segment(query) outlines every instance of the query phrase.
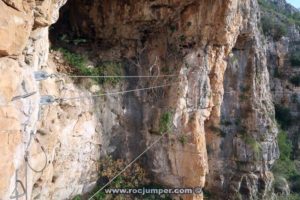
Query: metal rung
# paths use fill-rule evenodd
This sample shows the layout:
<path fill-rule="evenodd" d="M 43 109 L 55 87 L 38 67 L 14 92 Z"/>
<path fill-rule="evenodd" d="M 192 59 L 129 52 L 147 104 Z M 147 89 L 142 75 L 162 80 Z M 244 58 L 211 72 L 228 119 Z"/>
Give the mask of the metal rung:
<path fill-rule="evenodd" d="M 11 101 L 14 101 L 19 99 L 23 99 L 31 96 L 37 93 L 38 92 L 30 92 L 32 93 L 28 93 L 24 95 L 21 95 L 13 97 Z"/>
<path fill-rule="evenodd" d="M 46 79 L 49 78 L 49 74 L 47 72 L 43 71 L 36 71 L 38 72 L 34 72 L 34 76 L 36 81 L 41 81 Z"/>
<path fill-rule="evenodd" d="M 56 102 L 56 98 L 54 96 L 48 95 L 44 95 L 46 96 L 41 96 L 40 101 L 39 105 L 40 104 L 41 105 L 48 105 L 53 103 Z"/>
<path fill-rule="evenodd" d="M 12 194 L 16 194 L 13 196 L 11 194 L 10 199 L 17 199 L 26 195 L 25 187 L 24 187 L 23 183 L 19 180 L 17 180 L 16 183 L 17 183 L 15 188 Z M 21 194 L 19 194 L 18 187 L 18 182 L 21 186 L 22 190 L 23 190 Z"/>
<path fill-rule="evenodd" d="M 34 76 L 36 81 L 40 81 L 48 79 L 50 77 L 51 78 L 55 75 L 51 74 L 46 73 L 48 72 L 42 71 L 36 71 L 35 73 L 34 71 Z"/>
<path fill-rule="evenodd" d="M 15 187 L 11 196 L 10 195 L 10 199 L 14 199 L 18 200 L 21 196 L 22 197 L 26 195 L 26 190 L 23 183 L 21 182 L 23 181 L 18 180 L 18 170 L 16 170 Z M 18 185 L 19 183 L 22 189 L 23 190 L 21 194 L 19 193 L 18 189 Z"/>

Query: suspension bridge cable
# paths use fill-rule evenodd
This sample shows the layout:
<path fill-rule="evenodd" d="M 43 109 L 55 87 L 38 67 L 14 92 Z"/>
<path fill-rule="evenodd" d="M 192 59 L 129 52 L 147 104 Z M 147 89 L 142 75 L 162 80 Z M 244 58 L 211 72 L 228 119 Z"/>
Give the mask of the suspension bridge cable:
<path fill-rule="evenodd" d="M 47 79 L 50 78 L 68 77 L 73 78 L 157 78 L 176 77 L 180 77 L 184 75 L 182 74 L 171 74 L 163 75 L 165 74 L 159 75 L 70 75 L 62 73 L 55 73 L 49 74 L 45 71 L 38 71 L 34 72 L 35 81 L 42 81 Z"/>
<path fill-rule="evenodd" d="M 156 140 L 149 146 L 140 154 L 133 160 L 122 170 L 116 175 L 107 183 L 102 187 L 87 200 L 91 200 L 99 193 L 109 185 L 119 176 L 125 171 L 134 163 L 143 155 L 148 151 L 157 143 L 169 132 L 166 132 L 164 133 Z"/>
<path fill-rule="evenodd" d="M 106 76 L 105 75 L 101 76 L 98 76 L 94 75 L 96 76 L 90 75 L 91 76 L 77 75 L 64 75 L 71 78 L 156 78 L 173 77 L 179 77 L 183 75 L 156 75 L 158 76 L 152 75 L 141 75 L 139 76 L 140 75 L 133 76 L 135 75 L 121 76 L 108 76 L 110 75 Z"/>
<path fill-rule="evenodd" d="M 182 82 L 180 82 L 180 81 L 178 82 L 167 84 L 156 86 L 149 87 L 143 88 L 134 89 L 122 91 L 113 92 L 109 93 L 105 93 L 97 95 L 82 96 L 76 97 L 62 98 L 58 98 L 55 100 L 59 101 L 74 100 L 88 98 L 94 98 L 98 97 L 107 96 L 123 94 L 132 92 L 148 90 L 154 89 L 161 88 L 169 86 L 176 85 Z"/>

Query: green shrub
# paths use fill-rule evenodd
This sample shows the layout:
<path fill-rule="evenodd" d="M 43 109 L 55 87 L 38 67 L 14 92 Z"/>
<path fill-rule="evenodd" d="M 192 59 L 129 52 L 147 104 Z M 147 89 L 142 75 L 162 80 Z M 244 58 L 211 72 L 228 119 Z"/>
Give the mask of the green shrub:
<path fill-rule="evenodd" d="M 292 104 L 293 103 L 299 103 L 299 101 L 297 93 L 294 93 L 291 97 Z"/>
<path fill-rule="evenodd" d="M 274 78 L 277 78 L 282 79 L 284 75 L 282 74 L 284 73 L 280 72 L 280 70 L 278 68 L 277 66 L 274 70 L 274 76 L 273 74 Z"/>
<path fill-rule="evenodd" d="M 277 195 L 276 200 L 300 200 L 300 195 L 298 194 L 293 193 L 287 196 L 282 195 L 284 196 L 278 196 Z"/>
<path fill-rule="evenodd" d="M 106 187 L 109 188 L 138 188 L 146 184 L 145 179 L 146 181 L 146 173 L 142 167 L 137 163 L 135 163 L 132 165 L 125 171 L 115 179 Z M 105 159 L 101 159 L 99 163 L 100 163 L 99 177 L 106 177 L 108 181 L 109 180 L 110 180 L 123 169 L 127 166 L 127 163 L 123 160 L 114 160 L 110 157 L 106 157 Z M 105 184 L 106 183 L 102 183 L 102 185 L 98 184 L 88 195 L 90 197 L 95 194 L 93 200 L 116 199 L 118 199 L 116 195 L 110 194 L 106 194 L 103 189 L 101 192 L 98 192 L 100 188 L 102 188 Z"/>
<path fill-rule="evenodd" d="M 275 41 L 276 41 L 280 40 L 283 36 L 287 35 L 287 29 L 288 31 L 287 25 L 284 24 L 279 21 L 275 21 L 274 18 L 274 17 L 267 16 L 263 16 L 261 19 L 261 24 L 264 35 L 268 36 L 272 36 Z"/>
<path fill-rule="evenodd" d="M 127 189 L 131 188 L 162 189 L 166 189 L 161 185 L 156 184 L 149 182 L 149 178 L 144 170 L 138 163 L 134 163 L 125 171 L 113 181 L 108 185 L 106 189 L 110 188 L 114 188 L 119 189 L 123 188 Z M 147 200 L 154 200 L 158 199 L 167 200 L 171 200 L 170 195 L 146 194 L 145 195 L 131 194 L 126 195 L 126 198 L 124 195 L 110 194 L 106 194 L 104 190 L 98 192 L 100 188 L 102 188 L 105 183 L 102 183 L 102 185 L 98 184 L 92 191 L 84 196 L 89 197 L 89 199 L 93 195 L 93 200 L 109 200 L 113 199 L 120 200 L 124 199 Z M 110 157 L 106 157 L 108 158 L 103 159 L 99 162 L 100 166 L 99 177 L 105 177 L 110 180 L 123 169 L 128 165 L 124 160 L 114 160 Z M 83 199 L 88 199 L 87 197 Z"/>
<path fill-rule="evenodd" d="M 278 144 L 280 151 L 280 160 L 287 161 L 291 159 L 292 148 L 292 144 L 290 140 L 287 137 L 287 133 L 282 130 L 281 129 L 277 137 Z"/>
<path fill-rule="evenodd" d="M 221 121 L 221 124 L 225 126 L 229 126 L 233 124 L 230 120 L 223 120 L 225 121 Z"/>
<path fill-rule="evenodd" d="M 60 48 L 59 51 L 63 53 L 63 56 L 67 63 L 73 67 L 77 70 L 76 74 L 86 76 L 120 76 L 124 74 L 123 68 L 121 63 L 109 61 L 100 63 L 99 65 L 93 68 L 88 68 L 87 65 L 88 60 L 86 57 L 76 53 L 71 52 L 65 49 Z M 116 77 L 111 77 L 107 78 L 94 78 L 92 79 L 98 82 L 98 83 L 103 84 L 107 83 L 113 85 L 117 84 L 121 79 L 122 78 Z"/>
<path fill-rule="evenodd" d="M 297 176 L 298 174 L 295 163 L 291 160 L 292 147 L 292 143 L 291 142 L 287 137 L 287 133 L 281 130 L 278 135 L 277 139 L 280 152 L 280 156 L 278 160 L 275 163 L 272 170 L 275 175 L 284 177 L 285 178 L 290 181 L 294 178 L 293 177 Z"/>
<path fill-rule="evenodd" d="M 289 12 L 284 8 L 276 6 L 274 3 L 268 0 L 258 0 L 261 10 L 265 12 L 266 13 L 271 14 L 283 21 L 283 23 L 290 24 L 295 24 L 299 26 L 300 24 L 300 13 L 298 12 L 296 12 L 292 14 Z"/>
<path fill-rule="evenodd" d="M 300 76 L 299 75 L 297 76 L 292 77 L 289 81 L 293 84 L 298 87 L 300 86 Z"/>
<path fill-rule="evenodd" d="M 278 104 L 276 104 L 275 107 L 275 115 L 276 119 L 281 126 L 284 130 L 288 129 L 289 127 L 292 123 L 293 118 L 291 114 L 290 109 L 287 107 L 282 106 Z"/>
<path fill-rule="evenodd" d="M 164 133 L 169 132 L 171 130 L 172 122 L 172 114 L 169 112 L 165 112 L 165 114 L 164 112 L 160 118 L 159 125 L 159 131 L 161 134 Z"/>
<path fill-rule="evenodd" d="M 300 53 L 298 50 L 297 52 L 293 52 L 290 58 L 291 65 L 295 67 L 300 67 Z"/>
<path fill-rule="evenodd" d="M 277 41 L 281 39 L 282 37 L 287 35 L 287 31 L 288 31 L 287 25 L 278 22 L 274 24 L 273 31 L 272 35 L 275 41 Z"/>
<path fill-rule="evenodd" d="M 71 200 L 82 200 L 81 195 L 77 195 Z"/>
<path fill-rule="evenodd" d="M 186 36 L 184 35 L 180 35 L 179 39 L 181 43 L 182 42 L 185 42 L 186 40 Z"/>
<path fill-rule="evenodd" d="M 87 66 L 87 58 L 81 55 L 74 53 L 71 52 L 65 49 L 60 48 L 58 49 L 61 53 L 62 52 L 64 58 L 67 62 L 67 63 L 76 68 L 83 74 L 81 75 L 91 75 L 91 69 L 88 69 Z"/>
<path fill-rule="evenodd" d="M 276 175 L 282 176 L 288 180 L 290 181 L 292 177 L 297 175 L 298 172 L 297 171 L 294 162 L 291 160 L 282 160 L 280 159 L 276 161 L 272 169 L 273 173 Z"/>
<path fill-rule="evenodd" d="M 255 140 L 256 139 L 248 135 L 244 135 L 243 138 L 246 144 L 250 146 L 254 153 L 254 157 L 257 158 L 261 155 L 261 147 L 260 143 Z"/>
<path fill-rule="evenodd" d="M 272 30 L 273 25 L 272 20 L 269 19 L 271 18 L 264 16 L 262 16 L 261 20 L 261 24 L 264 35 L 269 35 L 270 33 L 271 28 Z"/>
<path fill-rule="evenodd" d="M 124 74 L 122 64 L 117 62 L 111 62 L 107 61 L 109 62 L 104 62 L 99 65 L 94 69 L 95 73 L 101 76 L 120 76 Z M 98 78 L 98 82 L 99 80 L 101 84 L 108 83 L 112 84 L 113 85 L 117 84 L 122 79 L 119 77 L 110 77 L 108 78 Z"/>
<path fill-rule="evenodd" d="M 299 169 L 297 169 L 296 162 L 291 159 L 292 155 L 292 150 L 293 146 L 291 141 L 289 140 L 286 132 L 282 130 L 280 130 L 280 131 L 277 138 L 280 152 L 280 156 L 278 160 L 275 163 L 272 169 L 272 170 L 274 174 L 275 178 L 282 177 L 288 180 L 290 188 L 291 188 L 292 192 L 300 192 L 300 176 Z M 293 196 L 291 196 L 291 200 L 292 198 L 293 200 Z M 290 198 L 286 198 L 286 199 L 290 199 Z"/>
<path fill-rule="evenodd" d="M 278 190 L 278 193 L 282 192 L 284 189 L 285 187 L 286 189 L 287 182 L 285 178 L 280 176 L 275 176 L 274 179 L 275 177 L 274 184 L 274 188 L 276 193 Z"/>
<path fill-rule="evenodd" d="M 178 138 L 179 142 L 183 145 L 181 146 L 185 146 L 186 142 L 187 144 L 188 139 L 186 135 L 182 135 Z"/>
<path fill-rule="evenodd" d="M 212 132 L 219 133 L 220 132 L 220 128 L 219 127 L 214 125 L 210 125 L 209 128 Z"/>
<path fill-rule="evenodd" d="M 293 192 L 300 193 L 300 178 L 299 171 L 296 172 L 298 173 L 290 178 L 291 184 L 290 184 L 291 186 L 290 187 Z"/>

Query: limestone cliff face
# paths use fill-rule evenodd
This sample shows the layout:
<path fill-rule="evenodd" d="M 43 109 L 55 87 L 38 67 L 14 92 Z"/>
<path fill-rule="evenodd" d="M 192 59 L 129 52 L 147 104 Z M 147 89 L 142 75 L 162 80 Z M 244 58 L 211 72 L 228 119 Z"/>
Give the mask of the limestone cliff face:
<path fill-rule="evenodd" d="M 126 75 L 150 75 L 175 74 L 179 76 L 162 79 L 144 79 L 124 81 L 114 88 L 107 88 L 113 91 L 161 85 L 171 85 L 162 89 L 157 89 L 98 99 L 87 99 L 62 102 L 40 108 L 39 103 L 40 96 L 49 94 L 61 97 L 73 97 L 91 94 L 63 76 L 38 83 L 34 80 L 33 72 L 41 69 L 53 74 L 57 71 L 62 62 L 54 62 L 53 55 L 49 55 L 48 27 L 57 19 L 59 7 L 66 1 L 21 2 L 17 1 L 0 1 L 0 5 L 7 15 L 0 16 L 4 27 L 0 29 L 0 39 L 8 42 L 0 44 L 0 64 L 1 76 L 0 81 L 1 119 L 0 123 L 3 137 L 1 147 L 6 155 L 0 165 L 1 173 L 0 197 L 7 200 L 14 187 L 15 170 L 19 169 L 19 177 L 25 177 L 24 149 L 29 140 L 31 132 L 35 133 L 45 148 L 49 163 L 43 173 L 28 172 L 28 198 L 37 199 L 70 199 L 76 194 L 88 191 L 97 178 L 97 161 L 100 156 L 109 155 L 130 161 L 158 138 L 160 120 L 166 112 L 172 115 L 171 131 L 140 160 L 144 167 L 153 177 L 153 181 L 169 187 L 198 187 L 207 189 L 218 200 L 221 196 L 227 199 L 269 199 L 272 195 L 272 183 L 273 179 L 270 167 L 278 156 L 278 150 L 276 141 L 277 129 L 272 118 L 274 111 L 271 99 L 269 84 L 269 76 L 266 64 L 265 51 L 257 26 L 259 17 L 257 2 L 248 0 L 242 1 L 235 0 L 217 1 L 204 0 L 138 1 L 103 0 L 91 1 L 72 0 L 67 2 L 61 13 L 61 18 L 55 26 L 52 36 L 55 40 L 65 34 L 71 37 L 86 38 L 92 42 L 89 46 L 81 48 L 93 52 L 94 59 L 107 60 L 117 60 L 123 62 Z M 45 160 L 38 144 L 34 143 L 30 148 L 30 158 L 35 169 L 41 169 Z M 13 97 L 35 91 L 38 93 L 27 98 L 11 102 Z M 183 196 L 184 199 L 203 199 L 203 194 Z"/>
<path fill-rule="evenodd" d="M 83 92 L 70 83 L 63 84 L 69 91 L 64 92 L 61 85 L 53 80 L 39 84 L 34 78 L 34 72 L 41 69 L 56 73 L 56 67 L 48 56 L 49 49 L 48 32 L 48 26 L 56 21 L 58 17 L 58 10 L 66 1 L 0 1 L 1 13 L 1 30 L 0 35 L 1 41 L 0 50 L 1 54 L 0 63 L 1 76 L 0 81 L 0 88 L 1 103 L 0 107 L 1 155 L 0 173 L 1 178 L 0 193 L 0 199 L 9 199 L 16 194 L 12 193 L 16 186 L 15 181 L 15 175 L 27 188 L 27 198 L 32 199 L 67 199 L 89 187 L 90 183 L 96 180 L 93 173 L 96 173 L 96 162 L 99 158 L 99 131 L 97 135 L 95 116 L 91 111 L 93 109 L 89 101 L 84 101 L 59 105 L 40 106 L 39 103 L 41 95 L 55 95 L 59 96 L 63 93 L 77 96 Z M 25 165 L 24 158 L 26 149 L 29 151 L 29 162 L 33 169 L 40 170 L 47 165 L 43 173 L 35 173 Z M 47 161 L 40 146 L 33 138 L 34 133 L 47 154 Z M 28 98 L 21 98 L 11 101 L 15 97 L 31 94 Z M 18 184 L 19 194 L 24 192 L 19 184 Z M 18 199 L 25 199 L 24 196 Z M 25 173 L 27 167 L 27 176 Z"/>
<path fill-rule="evenodd" d="M 299 160 L 299 135 L 300 103 L 299 82 L 300 78 L 299 67 L 299 51 L 300 29 L 297 18 L 296 20 L 290 23 L 286 23 L 280 26 L 285 30 L 282 38 L 274 41 L 273 37 L 267 34 L 265 40 L 267 48 L 267 65 L 270 72 L 270 79 L 272 96 L 276 109 L 276 118 L 282 130 L 282 135 L 286 135 L 291 144 L 292 148 L 290 158 L 290 165 L 292 169 L 295 163 L 296 168 L 295 173 L 289 176 L 282 169 L 281 172 L 277 172 L 276 178 L 279 179 L 283 177 L 288 180 L 288 185 L 283 182 L 275 187 L 276 193 L 280 194 L 290 193 L 299 194 L 299 185 L 295 182 L 299 178 L 294 178 L 299 172 L 299 168 L 298 164 Z M 283 17 L 276 17 L 275 21 L 279 23 L 284 23 L 286 19 L 284 17 L 291 15 L 299 14 L 300 11 L 290 5 L 285 1 L 271 1 L 274 6 L 273 8 L 284 14 Z M 261 10 L 262 16 L 266 18 L 270 17 L 270 13 L 266 12 L 266 10 L 262 5 Z M 283 148 L 282 155 L 287 156 Z"/>

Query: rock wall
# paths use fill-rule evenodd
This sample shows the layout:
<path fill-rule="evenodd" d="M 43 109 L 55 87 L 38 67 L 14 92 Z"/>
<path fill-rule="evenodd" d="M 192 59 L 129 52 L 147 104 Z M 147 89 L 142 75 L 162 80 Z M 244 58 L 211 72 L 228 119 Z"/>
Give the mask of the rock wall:
<path fill-rule="evenodd" d="M 41 95 L 68 95 L 69 97 L 81 95 L 85 92 L 72 85 L 71 81 L 63 84 L 53 79 L 40 83 L 35 80 L 33 73 L 41 69 L 55 73 L 57 67 L 48 56 L 49 48 L 48 27 L 58 19 L 58 10 L 66 1 L 0 1 L 1 16 L 0 35 L 1 40 L 0 51 L 0 69 L 1 73 L 0 84 L 1 107 L 0 105 L 1 152 L 2 156 L 0 165 L 1 173 L 0 199 L 6 200 L 14 196 L 13 192 L 16 186 L 15 175 L 27 188 L 27 199 L 66 199 L 86 190 L 90 190 L 90 184 L 97 180 L 95 176 L 97 172 L 97 162 L 99 155 L 100 131 L 96 130 L 97 124 L 93 113 L 91 101 L 87 100 L 56 105 L 43 106 L 39 105 Z M 36 173 L 24 162 L 24 158 L 26 149 L 29 153 L 28 161 L 33 169 L 38 171 L 46 165 L 45 170 L 41 173 Z M 18 183 L 19 194 L 23 193 L 22 187 Z M 40 145 L 45 149 L 46 159 Z M 35 141 L 34 136 L 39 139 L 39 143 Z M 24 195 L 18 199 L 25 199 Z M 15 98 L 24 95 L 24 98 Z M 62 82 L 67 81 L 63 77 Z"/>
<path fill-rule="evenodd" d="M 17 1 L 0 1 L 0 5 L 8 14 L 0 17 L 4 25 L 0 28 L 1 39 L 8 41 L 4 46 L 0 46 L 1 62 L 0 94 L 1 106 L 1 129 L 5 138 L 0 144 L 6 154 L 5 161 L 0 163 L 1 175 L 0 197 L 7 200 L 14 187 L 15 170 L 19 168 L 19 177 L 24 177 L 24 150 L 29 141 L 31 132 L 36 133 L 41 144 L 45 147 L 49 162 L 43 173 L 34 173 L 29 170 L 28 179 L 28 197 L 34 199 L 71 199 L 75 194 L 87 192 L 96 180 L 97 165 L 100 155 L 110 155 L 130 161 L 158 138 L 160 120 L 167 112 L 173 116 L 170 133 L 164 136 L 161 142 L 149 151 L 141 160 L 144 167 L 152 176 L 153 182 L 173 187 L 204 187 L 218 199 L 225 195 L 227 199 L 268 199 L 272 194 L 272 173 L 268 170 L 278 155 L 276 139 L 277 130 L 272 117 L 274 113 L 270 92 L 264 49 L 257 26 L 258 12 L 257 1 L 242 1 L 235 0 L 217 1 L 204 0 L 138 1 L 99 0 L 89 2 L 74 0 L 68 2 L 61 12 L 61 19 L 55 26 L 51 36 L 56 40 L 66 33 L 68 37 L 86 38 L 91 41 L 88 50 L 92 52 L 95 59 L 123 61 L 126 75 L 150 75 L 175 74 L 179 76 L 160 79 L 124 81 L 115 88 L 101 88 L 113 91 L 169 84 L 168 87 L 93 100 L 88 98 L 75 101 L 60 102 L 40 109 L 39 96 L 47 94 L 70 97 L 89 95 L 89 92 L 74 85 L 72 81 L 65 77 L 44 81 L 39 84 L 34 80 L 33 72 L 40 69 L 55 73 L 61 65 L 48 56 L 48 26 L 57 19 L 59 7 L 66 1 L 21 2 Z M 30 160 L 35 169 L 41 169 L 45 160 L 37 142 L 30 145 Z M 11 102 L 13 97 L 31 92 L 38 91 L 34 96 Z M 184 199 L 203 199 L 203 194 L 183 196 Z M 225 127 L 223 121 L 228 119 L 232 125 Z M 7 127 L 8 122 L 16 125 Z M 7 24 L 13 28 L 8 29 Z"/>

